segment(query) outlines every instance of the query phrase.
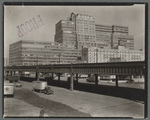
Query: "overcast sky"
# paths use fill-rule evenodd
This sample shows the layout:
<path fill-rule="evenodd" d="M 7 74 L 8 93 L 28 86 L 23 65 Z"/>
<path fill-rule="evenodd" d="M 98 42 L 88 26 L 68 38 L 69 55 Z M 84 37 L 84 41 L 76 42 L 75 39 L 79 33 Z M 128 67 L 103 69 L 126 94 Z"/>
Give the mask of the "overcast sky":
<path fill-rule="evenodd" d="M 73 11 L 76 14 L 87 14 L 93 16 L 95 19 L 95 23 L 99 24 L 110 25 L 114 25 L 125 26 L 129 27 L 129 35 L 134 35 L 134 39 L 135 49 L 144 49 L 145 39 L 145 5 L 139 4 L 138 5 L 128 6 L 4 6 L 4 57 L 9 57 L 9 44 L 13 43 L 20 40 L 26 40 L 47 41 L 54 41 L 55 29 L 55 25 L 58 21 L 63 20 L 67 20 L 67 16 L 68 18 Z M 40 15 L 40 17 L 44 25 L 43 25 L 36 29 L 34 29 L 30 32 L 21 37 L 18 36 L 18 31 L 17 26 L 20 26 L 21 24 L 25 24 L 25 22 L 31 20 L 29 19 L 35 18 L 35 21 L 39 21 L 38 15 Z"/>

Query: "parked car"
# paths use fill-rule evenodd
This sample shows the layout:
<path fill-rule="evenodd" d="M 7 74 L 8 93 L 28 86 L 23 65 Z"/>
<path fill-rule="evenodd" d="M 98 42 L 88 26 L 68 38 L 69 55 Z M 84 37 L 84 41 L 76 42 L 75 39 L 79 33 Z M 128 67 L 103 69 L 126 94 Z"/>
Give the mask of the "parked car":
<path fill-rule="evenodd" d="M 116 82 L 113 80 L 108 79 L 107 82 L 109 83 Z"/>
<path fill-rule="evenodd" d="M 127 83 L 134 83 L 136 81 L 132 80 L 127 80 L 126 84 Z"/>
<path fill-rule="evenodd" d="M 11 96 L 15 97 L 14 96 L 15 93 L 14 88 L 14 84 L 12 83 L 10 83 L 6 81 L 4 81 L 4 97 Z"/>
<path fill-rule="evenodd" d="M 19 82 L 18 82 L 14 84 L 16 85 L 14 86 L 18 87 L 22 87 L 21 83 Z"/>
<path fill-rule="evenodd" d="M 31 91 L 39 91 L 40 93 L 44 92 L 45 88 L 46 86 L 47 88 L 47 82 L 45 81 L 33 81 L 32 84 L 33 90 Z"/>
<path fill-rule="evenodd" d="M 95 82 L 95 76 L 93 75 L 91 76 L 86 79 L 88 83 L 89 82 Z M 100 78 L 98 75 L 98 83 Z"/>
<path fill-rule="evenodd" d="M 45 87 L 44 92 L 45 94 L 49 95 L 54 93 L 54 91 L 49 88 L 51 87 Z"/>

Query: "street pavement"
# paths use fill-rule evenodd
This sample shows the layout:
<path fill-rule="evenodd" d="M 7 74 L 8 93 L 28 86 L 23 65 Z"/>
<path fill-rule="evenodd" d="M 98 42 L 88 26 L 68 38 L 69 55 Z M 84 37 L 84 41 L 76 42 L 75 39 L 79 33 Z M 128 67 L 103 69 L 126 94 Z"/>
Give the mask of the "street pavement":
<path fill-rule="evenodd" d="M 8 117 L 32 117 L 39 116 L 40 110 L 40 108 L 36 107 L 21 100 L 17 100 L 19 99 L 8 97 L 10 98 L 4 98 L 4 111 L 3 118 Z"/>
<path fill-rule="evenodd" d="M 104 95 L 93 93 L 86 92 L 77 90 L 71 91 L 67 89 L 58 87 L 50 86 L 54 91 L 54 95 L 46 95 L 43 93 L 36 92 L 32 92 L 32 84 L 31 82 L 27 82 L 21 81 L 21 83 L 23 87 L 22 88 L 18 88 L 16 89 L 16 93 L 14 98 L 4 98 L 4 111 L 5 115 L 15 114 L 9 109 L 15 109 L 13 108 L 9 108 L 8 106 L 16 107 L 18 111 L 17 111 L 20 115 L 27 116 L 39 116 L 40 107 L 44 107 L 47 116 L 52 117 L 125 117 L 140 118 L 144 118 L 144 104 L 130 100 L 122 98 L 120 98 L 112 96 Z M 22 111 L 25 110 L 20 108 L 24 108 L 19 106 L 19 102 L 23 101 L 24 106 L 31 108 L 26 110 L 28 111 Z M 10 102 L 9 99 L 13 99 Z M 15 112 L 16 108 L 15 110 L 12 110 Z M 15 101 L 17 102 L 12 102 Z M 15 104 L 14 106 L 12 105 Z"/>

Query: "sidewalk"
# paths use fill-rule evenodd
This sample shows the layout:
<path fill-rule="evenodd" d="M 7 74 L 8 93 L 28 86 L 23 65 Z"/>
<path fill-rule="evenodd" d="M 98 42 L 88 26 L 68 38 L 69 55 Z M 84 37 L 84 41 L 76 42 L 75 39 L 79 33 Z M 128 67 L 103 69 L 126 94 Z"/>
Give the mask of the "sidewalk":
<path fill-rule="evenodd" d="M 12 117 L 38 117 L 40 112 L 40 108 L 34 106 L 20 100 L 13 98 L 4 98 L 4 113 L 3 118 L 5 117 L 9 117 L 7 116 Z"/>

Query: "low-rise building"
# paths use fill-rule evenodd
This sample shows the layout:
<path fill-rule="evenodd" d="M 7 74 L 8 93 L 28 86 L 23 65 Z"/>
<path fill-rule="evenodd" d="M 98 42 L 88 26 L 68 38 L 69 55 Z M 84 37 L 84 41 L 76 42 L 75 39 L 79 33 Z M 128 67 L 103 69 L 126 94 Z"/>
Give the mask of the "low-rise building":
<path fill-rule="evenodd" d="M 10 44 L 9 49 L 9 61 L 10 65 L 36 65 L 43 64 L 41 65 L 52 64 L 63 64 L 74 63 L 78 62 L 78 57 L 81 57 L 81 54 L 78 49 L 77 49 L 70 47 L 66 44 L 59 43 L 55 42 L 42 42 L 25 40 L 21 40 L 12 44 Z"/>
<path fill-rule="evenodd" d="M 123 47 L 118 47 L 122 49 L 104 49 L 103 49 L 95 47 L 86 48 L 88 47 L 82 49 L 82 59 L 84 63 L 96 63 L 111 62 L 119 62 L 134 61 L 144 61 L 145 59 L 145 52 L 140 50 L 133 50 L 123 49 L 121 48 Z"/>
<path fill-rule="evenodd" d="M 4 59 L 4 66 L 9 66 L 9 58 L 7 57 L 5 58 Z"/>

